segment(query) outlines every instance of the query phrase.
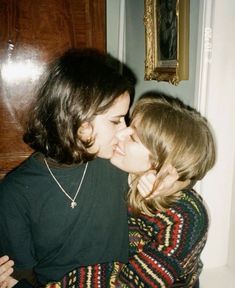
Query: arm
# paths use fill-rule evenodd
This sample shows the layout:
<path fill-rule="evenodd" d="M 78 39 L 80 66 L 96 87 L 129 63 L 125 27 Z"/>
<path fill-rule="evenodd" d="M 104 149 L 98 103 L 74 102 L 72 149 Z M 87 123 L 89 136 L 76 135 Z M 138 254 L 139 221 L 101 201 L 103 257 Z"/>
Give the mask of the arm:
<path fill-rule="evenodd" d="M 174 227 L 170 227 L 163 222 L 167 219 L 161 219 L 159 223 L 147 223 L 144 218 L 144 222 L 142 218 L 137 220 L 136 218 L 130 218 L 130 256 L 129 263 L 123 266 L 116 279 L 115 283 L 116 287 L 153 287 L 155 288 L 170 287 L 182 272 L 179 260 L 175 257 L 173 252 L 176 247 L 171 246 L 175 242 L 171 239 L 166 239 L 166 232 L 173 232 L 176 239 L 179 235 Z M 158 234 L 151 228 L 161 229 Z M 175 227 L 179 226 L 175 222 Z"/>
<path fill-rule="evenodd" d="M 153 217 L 142 215 L 138 218 L 135 218 L 130 215 L 129 221 L 130 233 L 130 259 L 128 264 L 123 266 L 116 280 L 116 287 L 152 287 L 156 288 L 169 287 L 178 280 L 181 283 L 194 283 L 198 278 L 201 268 L 200 255 L 206 241 L 208 225 L 208 216 L 205 208 L 199 200 L 186 192 L 173 208 L 169 209 L 164 212 L 159 212 Z M 185 285 L 184 287 L 192 287 Z"/>
<path fill-rule="evenodd" d="M 8 183 L 1 183 L 0 212 L 0 250 L 2 255 L 8 255 L 14 261 L 14 274 L 11 275 L 18 280 L 24 278 L 28 278 L 31 282 L 33 272 L 32 271 L 33 267 L 36 262 L 34 255 L 34 251 L 33 242 L 30 230 L 30 223 L 29 217 L 27 214 L 26 204 L 24 199 L 21 195 L 21 193 L 14 193 L 11 191 L 17 191 L 16 187 L 12 186 L 14 184 Z M 7 262 L 4 257 L 0 259 Z M 13 263 L 9 260 L 8 265 Z M 0 265 L 6 263 L 2 261 Z M 23 268 L 27 266 L 27 269 Z"/>
<path fill-rule="evenodd" d="M 107 263 L 105 264 L 98 264 L 91 266 L 81 267 L 70 272 L 64 276 L 62 280 L 55 283 L 49 283 L 44 287 L 48 288 L 63 287 L 64 283 L 67 283 L 65 287 L 72 287 L 76 282 L 77 287 L 84 288 L 88 287 L 91 283 L 93 286 L 98 285 L 100 287 L 108 287 L 109 280 L 111 271 L 113 267 L 113 263 Z M 13 270 L 14 263 L 11 259 L 10 261 L 8 256 L 2 256 L 0 259 L 0 288 L 32 288 L 37 286 L 31 282 L 24 278 L 18 281 L 18 280 L 11 276 L 14 273 Z M 30 273 L 21 273 L 21 275 L 25 274 L 28 277 Z M 66 286 L 71 285 L 72 286 Z"/>
<path fill-rule="evenodd" d="M 113 272 L 115 265 L 115 263 L 105 263 L 101 264 L 97 264 L 90 266 L 84 267 L 80 267 L 66 274 L 60 281 L 56 282 L 48 283 L 45 288 L 65 287 L 69 288 L 70 287 L 78 287 L 82 288 L 93 287 L 111 287 L 109 286 L 111 275 L 112 271 Z"/>
<path fill-rule="evenodd" d="M 117 278 L 115 283 L 116 287 L 153 287 L 155 288 L 170 287 L 181 272 L 180 264 L 174 258 L 168 257 L 162 253 L 161 253 L 150 247 L 146 247 L 142 250 L 131 257 L 128 264 L 123 266 Z"/>

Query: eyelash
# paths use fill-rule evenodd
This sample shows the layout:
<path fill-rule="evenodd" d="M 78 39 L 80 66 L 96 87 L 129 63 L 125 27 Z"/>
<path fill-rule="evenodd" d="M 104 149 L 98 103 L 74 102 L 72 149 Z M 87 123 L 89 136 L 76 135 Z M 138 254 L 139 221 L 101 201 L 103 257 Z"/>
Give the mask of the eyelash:
<path fill-rule="evenodd" d="M 121 119 L 117 121 L 113 120 L 110 121 L 110 122 L 116 125 L 120 124 L 122 122 Z"/>

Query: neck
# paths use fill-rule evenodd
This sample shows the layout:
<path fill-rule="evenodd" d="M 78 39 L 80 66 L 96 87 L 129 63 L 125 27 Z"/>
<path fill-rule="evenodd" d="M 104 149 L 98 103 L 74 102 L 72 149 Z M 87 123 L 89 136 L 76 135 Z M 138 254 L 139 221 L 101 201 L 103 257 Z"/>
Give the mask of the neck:
<path fill-rule="evenodd" d="M 44 163 L 44 159 L 46 159 L 47 163 L 49 164 L 51 168 L 67 168 L 78 167 L 82 164 L 84 163 L 73 163 L 71 164 L 61 163 L 54 159 L 53 158 L 44 156 L 44 154 L 40 152 L 36 152 L 34 155 L 35 158 L 39 161 L 43 163 Z"/>

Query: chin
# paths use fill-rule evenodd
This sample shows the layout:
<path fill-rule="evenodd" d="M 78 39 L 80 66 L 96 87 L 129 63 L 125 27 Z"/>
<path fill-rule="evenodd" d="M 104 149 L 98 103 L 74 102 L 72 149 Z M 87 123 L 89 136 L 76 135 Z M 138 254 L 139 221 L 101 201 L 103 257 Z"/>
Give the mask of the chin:
<path fill-rule="evenodd" d="M 112 158 L 113 154 L 112 152 L 108 153 L 107 152 L 105 153 L 98 153 L 97 155 L 99 158 L 106 159 L 110 160 Z"/>
<path fill-rule="evenodd" d="M 130 173 L 128 172 L 130 172 L 128 168 L 120 161 L 117 161 L 119 160 L 115 157 L 112 157 L 110 160 L 111 163 L 115 166 L 123 171 Z"/>

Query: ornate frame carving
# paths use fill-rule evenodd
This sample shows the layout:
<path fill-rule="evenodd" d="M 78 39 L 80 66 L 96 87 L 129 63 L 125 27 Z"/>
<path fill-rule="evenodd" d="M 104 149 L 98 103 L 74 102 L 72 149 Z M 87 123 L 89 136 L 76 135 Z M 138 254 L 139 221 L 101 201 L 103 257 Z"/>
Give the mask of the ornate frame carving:
<path fill-rule="evenodd" d="M 169 5 L 172 5 L 171 10 L 166 8 L 167 0 L 145 0 L 145 12 L 144 16 L 145 32 L 145 80 L 149 80 L 166 81 L 174 85 L 178 85 L 181 80 L 187 80 L 189 72 L 188 70 L 189 60 L 189 0 L 172 0 Z"/>

